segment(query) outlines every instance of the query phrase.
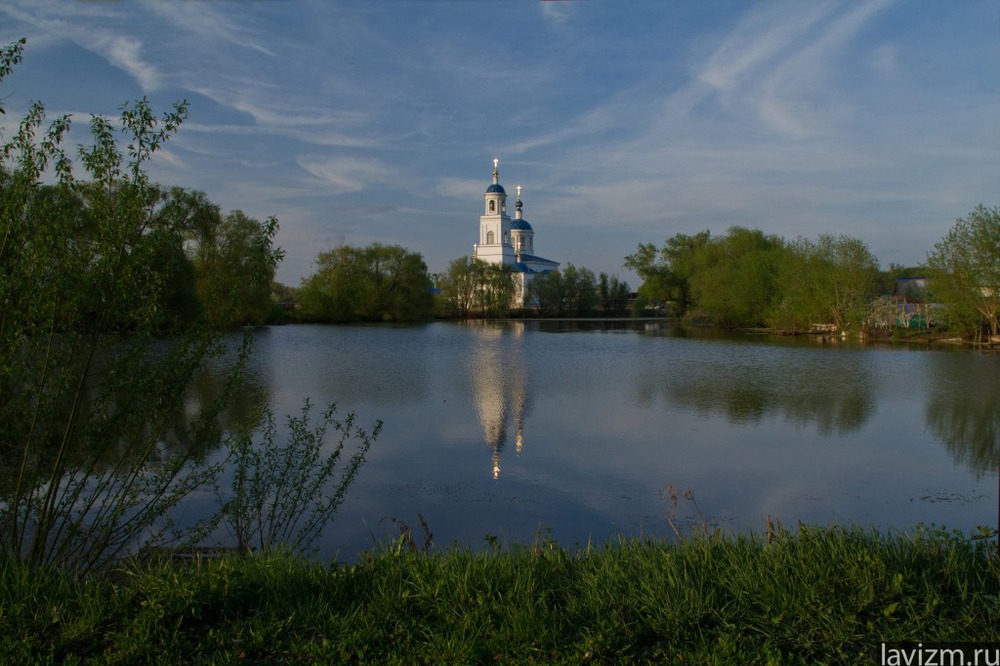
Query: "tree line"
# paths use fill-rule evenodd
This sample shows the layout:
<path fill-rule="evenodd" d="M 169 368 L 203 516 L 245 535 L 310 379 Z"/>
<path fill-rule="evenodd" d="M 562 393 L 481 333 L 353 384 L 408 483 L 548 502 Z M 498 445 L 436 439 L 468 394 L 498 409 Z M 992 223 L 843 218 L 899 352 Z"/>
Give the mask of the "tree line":
<path fill-rule="evenodd" d="M 636 272 L 643 282 L 632 300 L 627 282 L 568 263 L 562 270 L 531 276 L 524 299 L 531 314 L 555 317 L 646 315 L 680 317 L 726 327 L 764 327 L 791 332 L 807 331 L 816 326 L 841 331 L 860 331 L 909 321 L 902 301 L 891 297 L 897 276 L 923 276 L 929 286 L 918 296 L 934 305 L 933 320 L 941 327 L 960 336 L 1000 335 L 1000 209 L 978 206 L 965 218 L 961 218 L 928 255 L 926 264 L 909 268 L 892 264 L 885 271 L 864 241 L 842 234 L 820 234 L 815 240 L 801 237 L 790 240 L 758 230 L 734 225 L 724 233 L 675 234 L 659 246 L 642 242 L 622 266 Z M 444 273 L 429 275 L 421 256 L 398 246 L 373 245 L 365 248 L 342 247 L 318 255 L 315 273 L 304 279 L 300 290 L 291 290 L 299 316 L 312 321 L 418 321 L 435 317 L 458 318 L 511 316 L 520 283 L 510 267 L 483 262 L 467 256 L 452 261 Z"/>
<path fill-rule="evenodd" d="M 453 260 L 445 273 L 430 274 L 421 255 L 399 246 L 374 243 L 365 247 L 341 246 L 318 255 L 313 273 L 303 279 L 298 290 L 278 286 L 292 302 L 296 318 L 307 321 L 345 322 L 360 321 L 391 321 L 408 322 L 442 318 L 504 317 L 514 314 L 520 281 L 510 266 L 488 263 L 466 256 Z M 564 270 L 535 275 L 528 283 L 525 310 L 546 316 L 628 315 L 628 284 L 602 272 L 598 278 L 588 269 L 568 264 Z"/>
<path fill-rule="evenodd" d="M 637 308 L 659 307 L 667 314 L 703 318 L 722 326 L 761 326 L 797 330 L 806 329 L 815 322 L 829 323 L 841 328 L 862 323 L 869 302 L 886 286 L 878 262 L 862 241 L 842 235 L 820 235 L 817 241 L 800 238 L 790 242 L 762 231 L 737 226 L 714 238 L 708 230 L 692 235 L 678 234 L 670 238 L 659 248 L 652 244 L 640 244 L 636 252 L 626 257 L 625 266 L 634 270 L 644 281 L 638 292 Z"/>
<path fill-rule="evenodd" d="M 628 285 L 615 277 L 602 273 L 597 278 L 590 269 L 576 267 L 570 263 L 563 270 L 533 275 L 527 283 L 527 292 L 524 296 L 525 310 L 545 316 L 591 316 L 599 313 L 608 316 L 619 316 L 628 313 Z M 436 311 L 437 316 L 462 318 L 507 316 L 511 313 L 515 296 L 519 296 L 520 282 L 511 267 L 488 263 L 466 256 L 451 262 L 446 273 L 434 276 L 439 295 Z"/>
<path fill-rule="evenodd" d="M 935 319 L 951 332 L 970 337 L 983 332 L 996 336 L 1000 330 L 1000 209 L 977 206 L 966 218 L 960 218 L 928 255 L 926 265 L 908 269 L 894 264 L 884 271 L 864 241 L 844 235 L 820 234 L 816 240 L 800 237 L 790 241 L 758 230 L 735 226 L 716 237 L 707 230 L 693 235 L 675 234 L 658 247 L 651 243 L 639 244 L 636 251 L 625 258 L 625 267 L 633 270 L 643 279 L 633 311 L 649 311 L 707 321 L 727 327 L 765 327 L 800 332 L 818 324 L 841 330 L 860 330 L 870 327 L 880 308 L 889 307 L 892 319 L 901 316 L 900 304 L 886 297 L 893 292 L 895 278 L 910 273 L 926 278 L 928 286 L 920 296 L 936 305 Z"/>

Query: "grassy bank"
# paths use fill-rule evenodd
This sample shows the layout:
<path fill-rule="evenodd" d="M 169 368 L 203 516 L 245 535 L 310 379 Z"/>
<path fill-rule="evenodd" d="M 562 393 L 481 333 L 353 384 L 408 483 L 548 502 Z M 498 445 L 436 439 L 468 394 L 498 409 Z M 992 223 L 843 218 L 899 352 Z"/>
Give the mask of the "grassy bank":
<path fill-rule="evenodd" d="M 1000 565 L 993 542 L 973 542 L 957 535 L 926 531 L 894 536 L 842 528 L 805 528 L 773 538 L 696 538 L 674 543 L 633 540 L 570 552 L 550 543 L 478 553 L 456 548 L 441 553 L 378 552 L 351 566 L 326 566 L 278 556 L 228 557 L 192 564 L 161 562 L 126 567 L 100 579 L 77 580 L 8 563 L 0 567 L 0 662 L 55 661 L 105 663 L 279 662 L 450 663 L 518 662 L 561 663 L 648 661 L 675 663 L 870 663 L 881 640 L 1000 640 Z"/>

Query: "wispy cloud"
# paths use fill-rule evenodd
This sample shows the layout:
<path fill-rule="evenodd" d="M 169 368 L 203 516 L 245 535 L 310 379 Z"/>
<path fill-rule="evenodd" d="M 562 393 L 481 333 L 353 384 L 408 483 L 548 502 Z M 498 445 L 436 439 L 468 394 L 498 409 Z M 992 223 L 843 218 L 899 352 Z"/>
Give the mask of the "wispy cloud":
<path fill-rule="evenodd" d="M 131 75 L 143 91 L 150 92 L 159 88 L 161 83 L 161 75 L 159 69 L 143 58 L 143 44 L 138 38 L 109 34 L 99 34 L 89 38 L 77 37 L 82 44 L 106 58 L 110 63 Z"/>
<path fill-rule="evenodd" d="M 323 181 L 330 189 L 330 194 L 343 194 L 362 190 L 374 183 L 387 181 L 391 171 L 375 159 L 351 157 L 329 157 L 301 156 L 296 159 L 298 164 L 309 173 Z"/>
<path fill-rule="evenodd" d="M 725 95 L 745 86 L 748 80 L 757 75 L 769 63 L 801 45 L 804 35 L 833 11 L 835 6 L 829 3 L 804 3 L 797 5 L 761 5 L 743 18 L 729 35 L 724 39 L 697 73 L 697 79 L 707 84 L 719 93 Z"/>
<path fill-rule="evenodd" d="M 482 194 L 488 182 L 484 179 L 460 178 L 440 178 L 434 191 L 439 195 L 446 197 L 454 197 L 474 201 L 474 197 Z"/>
<path fill-rule="evenodd" d="M 895 47 L 888 45 L 882 45 L 875 50 L 870 61 L 871 67 L 884 76 L 892 76 L 896 74 L 898 66 L 898 51 Z"/>
<path fill-rule="evenodd" d="M 130 75 L 144 92 L 152 92 L 162 84 L 161 70 L 146 57 L 143 40 L 136 35 L 124 34 L 116 27 L 122 17 L 112 9 L 99 3 L 68 3 L 42 1 L 30 3 L 14 1 L 11 5 L 0 6 L 0 11 L 14 19 L 30 26 L 45 39 L 61 38 L 68 39 L 103 58 L 109 63 Z"/>
<path fill-rule="evenodd" d="M 867 2 L 844 10 L 838 3 L 766 4 L 748 14 L 720 44 L 702 66 L 698 67 L 694 81 L 679 92 L 672 107 L 679 111 L 690 111 L 709 94 L 714 95 L 728 113 L 739 114 L 748 111 L 772 131 L 794 138 L 803 138 L 821 130 L 840 108 L 839 90 L 831 84 L 831 72 L 841 66 L 853 39 L 874 17 L 888 6 L 889 2 Z"/>
<path fill-rule="evenodd" d="M 154 2 L 144 3 L 144 8 L 154 14 L 157 19 L 168 23 L 179 29 L 183 36 L 193 36 L 199 39 L 207 39 L 226 42 L 245 49 L 256 51 L 270 57 L 274 57 L 275 53 L 263 45 L 259 29 L 252 27 L 244 20 L 237 20 L 237 17 L 243 17 L 242 13 L 232 13 L 232 5 L 200 2 Z M 226 7 L 226 12 L 219 11 L 219 7 Z"/>

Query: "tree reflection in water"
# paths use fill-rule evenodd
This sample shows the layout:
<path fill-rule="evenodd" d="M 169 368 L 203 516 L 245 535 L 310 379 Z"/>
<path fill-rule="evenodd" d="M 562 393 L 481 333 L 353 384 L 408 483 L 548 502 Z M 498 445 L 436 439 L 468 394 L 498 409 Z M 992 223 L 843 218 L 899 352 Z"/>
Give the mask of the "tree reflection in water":
<path fill-rule="evenodd" d="M 863 355 L 849 352 L 832 354 L 819 350 L 798 349 L 794 354 L 786 347 L 746 343 L 742 354 L 713 358 L 711 348 L 705 348 L 699 356 L 673 359 L 668 369 L 655 369 L 640 378 L 640 399 L 647 401 L 660 394 L 674 405 L 695 410 L 699 413 L 724 415 L 732 424 L 757 423 L 771 416 L 780 416 L 790 422 L 806 425 L 815 423 L 819 435 L 843 434 L 860 430 L 873 414 L 875 402 L 873 377 Z"/>
<path fill-rule="evenodd" d="M 925 421 L 928 429 L 943 445 L 955 461 L 968 467 L 980 478 L 982 474 L 1000 471 L 1000 377 L 996 376 L 994 364 L 977 362 L 977 354 L 969 353 L 968 358 L 956 358 L 956 354 L 940 354 L 933 362 L 933 381 L 928 381 L 925 414 Z"/>

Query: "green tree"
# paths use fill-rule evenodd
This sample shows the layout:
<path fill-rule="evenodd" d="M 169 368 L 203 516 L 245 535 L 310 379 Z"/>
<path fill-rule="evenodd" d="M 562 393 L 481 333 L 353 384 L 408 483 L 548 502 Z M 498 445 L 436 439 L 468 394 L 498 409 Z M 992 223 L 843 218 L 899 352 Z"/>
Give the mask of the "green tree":
<path fill-rule="evenodd" d="M 470 314 L 473 308 L 476 283 L 474 259 L 468 256 L 464 256 L 450 262 L 447 273 L 439 278 L 439 287 L 442 291 L 441 300 L 445 304 L 444 313 L 448 316 L 467 318 Z"/>
<path fill-rule="evenodd" d="M 636 253 L 626 256 L 624 267 L 633 270 L 644 280 L 638 291 L 638 299 L 635 305 L 637 312 L 651 305 L 672 303 L 674 311 L 679 315 L 685 315 L 692 304 L 692 293 L 691 280 L 695 270 L 697 256 L 711 241 L 710 234 L 707 230 L 694 235 L 677 234 L 667 240 L 659 250 L 652 244 L 639 244 Z"/>
<path fill-rule="evenodd" d="M 473 305 L 482 317 L 502 317 L 507 315 L 511 308 L 516 291 L 513 272 L 509 265 L 496 264 L 474 259 L 473 266 L 473 271 L 476 287 L 474 292 Z"/>
<path fill-rule="evenodd" d="M 947 307 L 947 319 L 951 325 L 970 334 L 975 333 L 984 320 L 991 336 L 1000 333 L 998 318 L 1000 314 L 1000 208 L 989 208 L 979 205 L 964 218 L 959 218 L 943 239 L 935 245 L 934 251 L 928 254 L 928 264 L 933 272 L 933 292 L 935 299 Z"/>
<path fill-rule="evenodd" d="M 821 234 L 816 242 L 801 238 L 787 244 L 779 262 L 777 284 L 779 295 L 770 318 L 771 324 L 778 327 L 803 330 L 816 323 L 830 324 L 841 330 L 860 326 L 866 317 L 872 301 L 879 293 L 883 280 L 877 260 L 863 241 L 848 236 Z"/>
<path fill-rule="evenodd" d="M 777 295 L 775 276 L 783 242 L 779 237 L 766 235 L 761 230 L 731 227 L 725 236 L 714 239 L 695 251 L 692 259 L 693 267 L 690 279 L 692 299 L 701 312 L 719 324 L 727 326 L 754 326 L 766 323 Z"/>
<path fill-rule="evenodd" d="M 71 125 L 68 116 L 47 122 L 43 105 L 33 104 L 14 135 L 2 148 L 0 212 L 0 431 L 0 449 L 11 473 L 0 501 L 0 548 L 8 558 L 87 569 L 98 567 L 145 540 L 167 539 L 169 511 L 189 492 L 214 476 L 214 470 L 201 464 L 193 452 L 164 458 L 161 449 L 164 434 L 184 407 L 184 396 L 192 375 L 219 346 L 215 332 L 201 329 L 165 341 L 159 337 L 170 274 L 160 263 L 163 248 L 180 242 L 171 229 L 154 226 L 159 197 L 143 170 L 146 163 L 176 131 L 188 113 L 186 102 L 157 118 L 146 99 L 122 107 L 118 122 L 94 115 L 90 124 L 91 145 L 80 148 L 78 158 L 88 178 L 82 182 L 73 177 L 73 161 L 61 145 Z M 189 441 L 204 441 L 212 431 L 221 401 L 188 422 Z M 0 73 L 7 72 L 20 53 L 19 44 L 0 50 Z M 41 186 L 43 174 L 52 174 L 52 188 Z"/>
<path fill-rule="evenodd" d="M 218 207 L 210 202 L 204 193 L 174 187 L 159 189 L 159 207 L 155 214 L 154 224 L 156 228 L 170 230 L 174 240 L 161 246 L 160 251 L 164 256 L 164 265 L 169 267 L 173 274 L 168 280 L 168 291 L 165 312 L 166 319 L 165 326 L 174 328 L 183 327 L 202 320 L 205 315 L 201 297 L 198 291 L 198 270 L 195 265 L 196 250 L 204 240 L 211 239 L 221 221 L 221 215 Z"/>
<path fill-rule="evenodd" d="M 197 277 L 197 290 L 205 315 L 211 322 L 227 326 L 263 323 L 272 312 L 271 288 L 276 268 L 284 255 L 282 250 L 273 247 L 273 240 L 278 228 L 277 218 L 271 217 L 262 222 L 247 216 L 241 211 L 235 210 L 224 216 L 216 227 L 199 238 L 194 260 Z"/>
<path fill-rule="evenodd" d="M 650 243 L 640 244 L 635 253 L 625 257 L 624 267 L 635 271 L 643 281 L 638 290 L 635 306 L 637 314 L 647 308 L 665 304 L 674 300 L 674 275 L 669 266 L 660 259 L 659 252 L 654 244 Z"/>
<path fill-rule="evenodd" d="M 534 275 L 528 285 L 528 296 L 527 301 L 536 307 L 541 314 L 549 316 L 562 316 L 567 305 L 566 291 L 562 274 L 558 271 L 550 271 L 550 272 Z"/>
<path fill-rule="evenodd" d="M 816 254 L 822 273 L 818 276 L 823 305 L 830 319 L 840 329 L 858 326 L 863 321 L 867 307 L 878 292 L 880 273 L 879 262 L 862 240 L 843 235 L 833 235 L 821 234 L 816 245 Z"/>
<path fill-rule="evenodd" d="M 430 318 L 433 313 L 432 283 L 422 256 L 399 246 L 387 246 L 376 243 L 363 248 L 342 246 L 320 254 L 317 258 L 315 272 L 303 280 L 300 296 L 302 315 L 316 320 L 346 322 L 351 321 L 417 321 Z"/>
<path fill-rule="evenodd" d="M 616 276 L 608 276 L 605 272 L 600 272 L 598 280 L 598 286 L 600 297 L 600 304 L 605 315 L 621 315 L 627 313 L 628 309 L 629 286 L 626 282 L 622 281 Z"/>
<path fill-rule="evenodd" d="M 151 229 L 169 232 L 173 244 L 161 246 L 161 252 L 176 273 L 171 280 L 170 295 L 167 311 L 173 314 L 173 319 L 182 323 L 201 318 L 225 326 L 263 323 L 272 313 L 271 285 L 276 267 L 285 254 L 282 250 L 274 247 L 273 240 L 278 228 L 277 220 L 273 216 L 262 223 L 238 210 L 223 215 L 219 207 L 211 202 L 203 192 L 174 187 L 157 189 L 159 199 L 151 224 Z"/>
<path fill-rule="evenodd" d="M 574 316 L 590 316 L 599 301 L 595 277 L 592 271 L 583 267 L 579 268 L 568 262 L 562 273 L 562 279 L 565 297 L 570 313 Z"/>

